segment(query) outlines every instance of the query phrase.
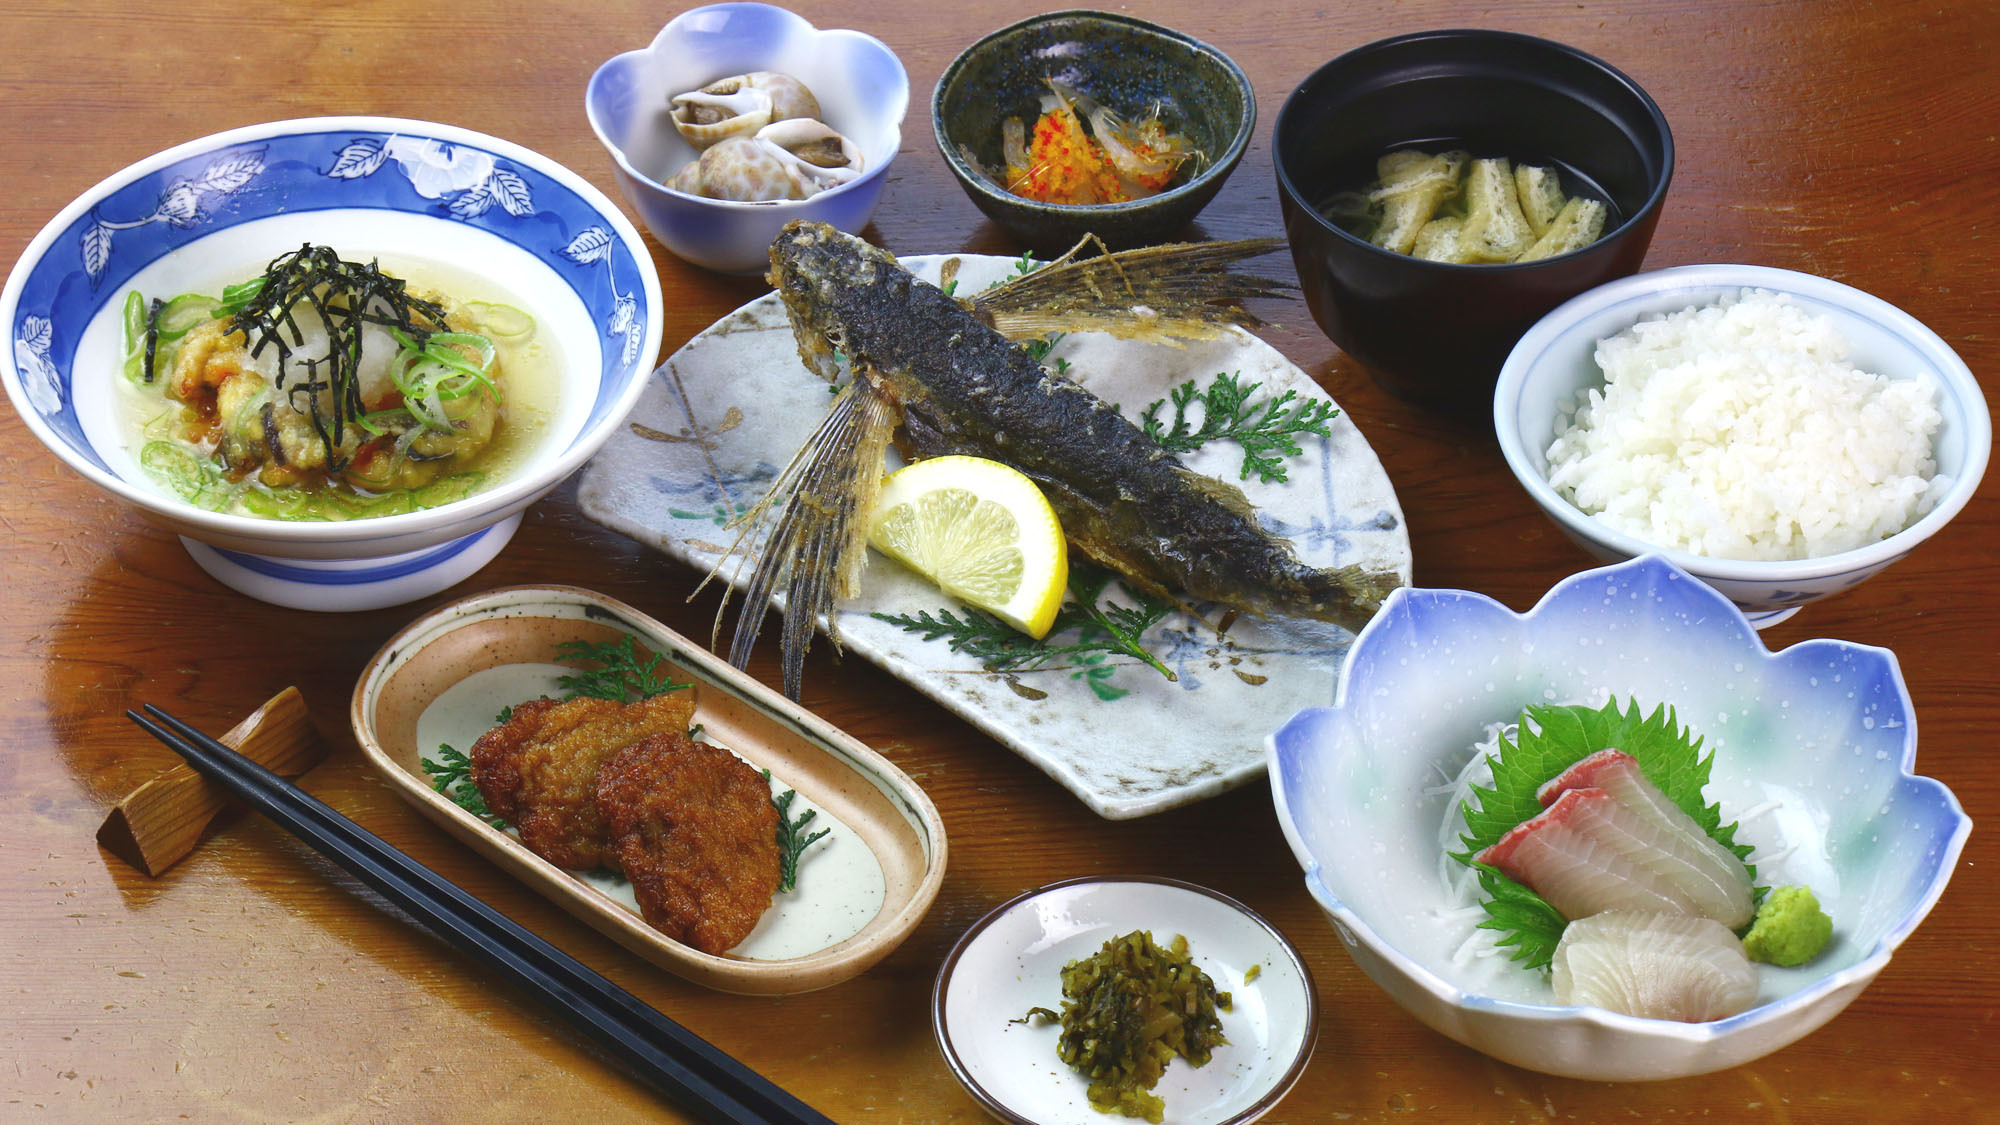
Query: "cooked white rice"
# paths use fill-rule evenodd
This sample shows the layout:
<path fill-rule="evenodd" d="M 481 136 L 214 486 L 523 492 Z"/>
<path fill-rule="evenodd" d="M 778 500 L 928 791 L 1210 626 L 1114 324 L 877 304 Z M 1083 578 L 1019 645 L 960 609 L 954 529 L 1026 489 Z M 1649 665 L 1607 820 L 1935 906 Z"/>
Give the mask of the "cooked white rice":
<path fill-rule="evenodd" d="M 1606 384 L 1561 409 L 1548 453 L 1551 486 L 1596 520 L 1649 543 L 1716 558 L 1747 560 L 1801 559 L 1851 550 L 1892 535 L 1929 510 L 1949 482 L 1936 476 L 1932 439 L 1941 422 L 1935 380 L 1925 371 L 1915 378 L 1893 379 L 1861 371 L 1847 361 L 1848 345 L 1828 315 L 1816 315 L 1782 294 L 1746 289 L 1738 297 L 1645 320 L 1599 343 L 1595 354 Z"/>

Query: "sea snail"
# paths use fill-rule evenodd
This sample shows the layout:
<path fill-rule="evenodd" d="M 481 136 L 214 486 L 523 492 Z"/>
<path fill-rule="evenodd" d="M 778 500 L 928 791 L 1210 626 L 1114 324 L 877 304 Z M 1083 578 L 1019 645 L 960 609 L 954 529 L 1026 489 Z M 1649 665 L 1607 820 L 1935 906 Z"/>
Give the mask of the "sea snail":
<path fill-rule="evenodd" d="M 796 118 L 819 119 L 821 110 L 810 90 L 796 78 L 778 72 L 760 71 L 720 79 L 696 91 L 672 96 L 672 117 L 679 132 L 698 151 L 704 151 L 728 138 L 750 136 L 771 123 Z"/>
<path fill-rule="evenodd" d="M 812 119 L 789 119 L 766 125 L 753 135 L 731 137 L 709 148 L 667 182 L 668 188 L 710 198 L 737 201 L 764 201 L 805 198 L 853 180 L 863 172 L 863 159 L 856 145 L 823 123 Z"/>

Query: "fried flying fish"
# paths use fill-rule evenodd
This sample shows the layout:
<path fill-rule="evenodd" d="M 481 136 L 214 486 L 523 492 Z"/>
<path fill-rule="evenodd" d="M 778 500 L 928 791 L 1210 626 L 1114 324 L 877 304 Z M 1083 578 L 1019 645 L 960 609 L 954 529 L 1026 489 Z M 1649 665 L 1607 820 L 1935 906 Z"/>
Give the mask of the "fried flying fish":
<path fill-rule="evenodd" d="M 602 867 L 618 871 L 617 854 L 596 801 L 598 773 L 602 764 L 626 747 L 663 731 L 685 734 L 694 711 L 693 699 L 685 692 L 658 695 L 629 705 L 586 697 L 562 702 L 536 701 L 516 706 L 508 722 L 482 735 L 470 752 L 473 779 L 493 812 L 517 827 L 524 845 L 559 866 L 581 870 Z"/>
<path fill-rule="evenodd" d="M 615 842 L 615 856 L 631 884 L 645 921 L 669 937 L 717 955 L 741 943 L 755 927 L 777 889 L 780 877 L 779 818 L 767 779 L 726 749 L 691 740 L 684 731 L 653 735 L 618 752 L 598 772 L 596 797 Z"/>
<path fill-rule="evenodd" d="M 908 273 L 890 254 L 827 225 L 793 221 L 772 245 L 769 279 L 785 303 L 805 365 L 832 381 L 844 353 L 852 376 L 829 415 L 756 509 L 746 541 L 762 524 L 771 527 L 732 637 L 730 661 L 743 668 L 781 577 L 787 582 L 781 657 L 787 696 L 800 696 L 804 656 L 816 623 L 838 644 L 834 599 L 853 595 L 865 560 L 866 519 L 879 485 L 885 448 L 900 425 L 904 451 L 917 458 L 963 453 L 1005 462 L 1031 477 L 1047 495 L 1071 544 L 1146 592 L 1212 602 L 1257 613 L 1308 617 L 1359 630 L 1401 578 L 1357 565 L 1323 569 L 1301 563 L 1288 543 L 1262 528 L 1239 488 L 1193 472 L 1091 391 L 1047 369 L 1012 340 L 1062 331 L 1100 331 L 1138 339 L 1204 338 L 1257 322 L 1237 301 L 1280 293 L 1280 285 L 1230 270 L 1233 263 L 1283 246 L 1275 239 L 1159 247 L 1060 261 L 962 302 Z"/>

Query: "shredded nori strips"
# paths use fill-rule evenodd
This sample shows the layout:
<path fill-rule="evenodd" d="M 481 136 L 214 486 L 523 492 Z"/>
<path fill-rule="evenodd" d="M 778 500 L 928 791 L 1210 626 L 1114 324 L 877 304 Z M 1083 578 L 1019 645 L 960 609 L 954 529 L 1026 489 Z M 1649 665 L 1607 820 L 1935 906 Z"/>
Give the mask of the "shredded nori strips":
<path fill-rule="evenodd" d="M 1048 1008 L 1032 1008 L 1023 1019 L 1037 1016 L 1062 1023 L 1058 1058 L 1089 1079 L 1088 1098 L 1096 1110 L 1162 1122 L 1165 1101 L 1150 1092 L 1173 1057 L 1180 1056 L 1196 1068 L 1208 1062 L 1215 1047 L 1226 1043 L 1217 1010 L 1230 1010 L 1231 994 L 1217 991 L 1212 979 L 1189 959 L 1186 937 L 1177 935 L 1169 946 L 1161 947 L 1148 931 L 1135 931 L 1107 942 L 1096 955 L 1068 963 L 1062 971 L 1063 1012 L 1059 1015 Z"/>
<path fill-rule="evenodd" d="M 405 333 L 420 351 L 431 335 L 445 328 L 445 313 L 439 305 L 406 294 L 406 282 L 382 272 L 377 265 L 345 261 L 330 247 L 307 245 L 271 261 L 263 275 L 263 283 L 231 317 L 230 330 L 244 332 L 253 357 L 272 346 L 279 356 L 275 390 L 289 393 L 295 411 L 310 418 L 314 430 L 333 458 L 347 427 L 365 413 L 358 376 L 364 323 L 384 324 Z M 296 316 L 301 301 L 321 320 L 329 344 L 325 356 L 301 360 L 306 378 L 286 388 L 287 377 L 297 374 L 290 365 L 291 347 L 304 341 Z M 331 392 L 332 418 L 322 410 L 321 392 Z"/>

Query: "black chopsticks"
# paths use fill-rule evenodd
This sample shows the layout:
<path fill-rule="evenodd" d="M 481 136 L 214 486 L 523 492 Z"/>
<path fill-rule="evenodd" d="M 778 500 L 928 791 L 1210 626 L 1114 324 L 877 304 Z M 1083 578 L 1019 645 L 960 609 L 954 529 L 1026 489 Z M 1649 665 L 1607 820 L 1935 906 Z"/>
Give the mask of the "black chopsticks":
<path fill-rule="evenodd" d="M 576 1027 L 645 1082 L 705 1120 L 747 1123 L 831 1123 L 826 1117 L 562 951 L 523 928 L 289 782 L 149 703 L 144 716 L 128 709 L 127 716 L 251 808 L 284 827 L 483 964 L 501 973 Z"/>

